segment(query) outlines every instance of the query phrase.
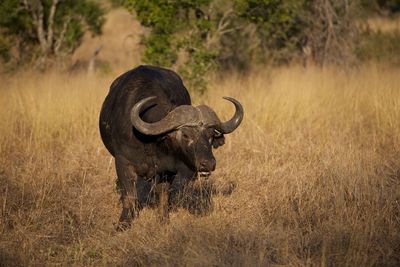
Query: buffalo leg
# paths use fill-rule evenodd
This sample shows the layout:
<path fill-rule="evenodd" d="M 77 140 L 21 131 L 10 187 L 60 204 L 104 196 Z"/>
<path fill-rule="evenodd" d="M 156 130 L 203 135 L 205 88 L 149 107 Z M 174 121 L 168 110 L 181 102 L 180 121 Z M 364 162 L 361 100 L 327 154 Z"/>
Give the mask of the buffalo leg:
<path fill-rule="evenodd" d="M 139 215 L 139 205 L 137 195 L 136 186 L 137 176 L 132 165 L 131 165 L 125 160 L 120 158 L 116 158 L 116 170 L 119 182 L 121 186 L 121 194 L 122 210 L 118 225 L 117 230 L 124 230 L 130 226 L 132 221 Z"/>
<path fill-rule="evenodd" d="M 147 206 L 151 206 L 154 202 L 152 191 L 152 184 L 151 182 L 146 180 L 144 177 L 138 176 L 137 178 L 136 187 L 138 199 L 140 207 L 141 208 L 143 208 Z"/>

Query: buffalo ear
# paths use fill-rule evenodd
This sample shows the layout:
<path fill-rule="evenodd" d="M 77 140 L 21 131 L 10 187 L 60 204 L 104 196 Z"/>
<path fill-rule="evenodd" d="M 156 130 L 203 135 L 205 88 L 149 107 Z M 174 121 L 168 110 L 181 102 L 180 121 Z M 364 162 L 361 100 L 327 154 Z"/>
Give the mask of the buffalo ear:
<path fill-rule="evenodd" d="M 224 135 L 220 134 L 222 135 L 213 138 L 212 144 L 213 148 L 217 148 L 225 144 L 225 140 Z"/>

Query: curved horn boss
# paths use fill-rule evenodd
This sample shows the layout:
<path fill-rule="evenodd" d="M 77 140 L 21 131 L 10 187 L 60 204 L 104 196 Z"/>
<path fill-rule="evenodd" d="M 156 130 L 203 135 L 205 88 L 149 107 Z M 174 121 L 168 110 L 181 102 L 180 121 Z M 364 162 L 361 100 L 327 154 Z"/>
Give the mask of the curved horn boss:
<path fill-rule="evenodd" d="M 161 120 L 157 122 L 152 123 L 148 123 L 144 121 L 140 118 L 140 114 L 143 108 L 151 101 L 158 97 L 153 96 L 143 99 L 136 104 L 135 104 L 131 111 L 131 122 L 136 129 L 142 133 L 148 135 L 160 135 L 166 133 L 179 127 L 184 125 L 191 124 L 196 124 L 200 123 L 200 116 L 197 111 L 193 106 L 187 105 L 182 105 L 177 107 L 169 113 Z"/>

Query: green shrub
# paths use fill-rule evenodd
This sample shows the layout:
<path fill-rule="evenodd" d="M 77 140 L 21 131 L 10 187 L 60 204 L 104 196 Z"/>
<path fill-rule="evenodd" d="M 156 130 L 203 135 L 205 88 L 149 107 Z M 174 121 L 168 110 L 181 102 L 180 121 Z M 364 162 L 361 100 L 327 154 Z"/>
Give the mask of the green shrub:
<path fill-rule="evenodd" d="M 369 61 L 371 60 L 381 62 L 385 62 L 393 65 L 400 66 L 400 32 L 399 30 L 391 32 L 382 32 L 380 31 L 376 32 L 368 31 L 363 33 L 360 44 L 356 49 L 356 53 L 358 58 L 363 61 Z"/>

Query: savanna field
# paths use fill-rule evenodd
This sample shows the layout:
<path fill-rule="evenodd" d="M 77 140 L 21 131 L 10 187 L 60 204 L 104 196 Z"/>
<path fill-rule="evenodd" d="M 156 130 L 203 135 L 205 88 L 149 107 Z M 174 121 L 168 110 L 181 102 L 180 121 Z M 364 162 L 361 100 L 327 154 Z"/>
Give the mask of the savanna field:
<path fill-rule="evenodd" d="M 369 65 L 349 70 L 290 67 L 278 69 L 258 69 L 245 76 L 235 74 L 212 80 L 208 92 L 203 96 L 192 94 L 193 102 L 209 104 L 224 119 L 229 118 L 235 109 L 221 96 L 232 96 L 241 101 L 245 109 L 245 118 L 238 130 L 226 137 L 226 145 L 215 151 L 218 167 L 210 179 L 215 185 L 213 210 L 204 216 L 190 214 L 184 207 L 171 212 L 169 224 L 163 225 L 158 222 L 156 209 L 145 208 L 132 228 L 124 232 L 114 231 L 120 212 L 119 196 L 116 188 L 114 162 L 102 144 L 98 129 L 98 113 L 109 86 L 118 73 L 95 76 L 49 73 L 41 75 L 25 73 L 1 78 L 0 101 L 0 266 L 15 266 L 69 265 L 78 266 L 366 266 L 398 266 L 400 262 L 400 82 L 399 69 L 377 65 Z"/>

